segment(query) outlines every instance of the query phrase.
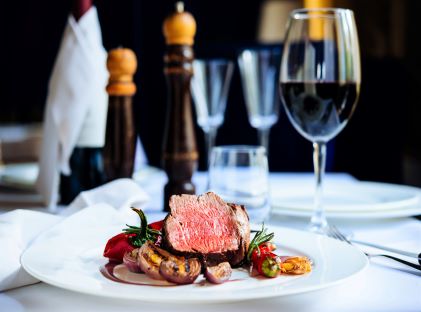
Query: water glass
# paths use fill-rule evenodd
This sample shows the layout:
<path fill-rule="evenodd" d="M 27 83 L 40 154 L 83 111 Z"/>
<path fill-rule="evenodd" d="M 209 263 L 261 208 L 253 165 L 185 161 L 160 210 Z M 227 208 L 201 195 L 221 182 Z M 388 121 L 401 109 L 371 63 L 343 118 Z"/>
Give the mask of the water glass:
<path fill-rule="evenodd" d="M 212 149 L 209 168 L 209 189 L 219 195 L 227 202 L 244 205 L 246 208 L 251 221 L 256 223 L 264 221 L 270 210 L 269 191 L 269 178 L 267 157 L 265 148 L 261 146 L 219 146 Z"/>

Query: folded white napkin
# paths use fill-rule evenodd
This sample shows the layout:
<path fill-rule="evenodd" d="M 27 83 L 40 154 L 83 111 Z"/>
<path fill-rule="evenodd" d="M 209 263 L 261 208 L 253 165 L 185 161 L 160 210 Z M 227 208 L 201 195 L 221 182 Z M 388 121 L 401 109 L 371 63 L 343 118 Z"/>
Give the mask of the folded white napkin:
<path fill-rule="evenodd" d="M 133 180 L 126 178 L 115 180 L 94 189 L 87 191 L 81 192 L 71 204 L 60 215 L 68 216 L 86 207 L 99 203 L 105 203 L 117 209 L 122 211 L 132 206 L 138 208 L 143 208 L 150 198 L 148 194 L 136 183 Z"/>
<path fill-rule="evenodd" d="M 45 213 L 19 209 L 11 212 L 0 215 L 0 246 L 1 250 L 0 265 L 0 291 L 25 285 L 36 283 L 38 281 L 23 270 L 20 263 L 20 257 L 22 253 L 32 241 L 36 237 L 42 232 L 54 225 L 61 219 L 61 217 Z"/>
<path fill-rule="evenodd" d="M 105 138 L 105 129 L 107 106 L 107 94 L 105 90 L 108 77 L 106 66 L 106 52 L 102 45 L 101 32 L 96 7 L 91 7 L 78 21 L 70 14 L 63 36 L 60 47 L 50 79 L 44 121 L 43 141 L 41 149 L 39 178 L 37 183 L 38 191 L 43 195 L 45 204 L 52 209 L 56 206 L 58 196 L 59 172 L 66 174 L 71 173 L 68 162 L 75 145 L 84 146 L 99 147 L 103 146 Z"/>
<path fill-rule="evenodd" d="M 91 233 L 86 233 L 89 229 L 83 225 L 92 221 L 99 222 L 106 219 L 108 224 L 113 220 L 121 225 L 125 224 L 115 215 L 119 215 L 127 222 L 133 223 L 138 218 L 130 210 L 131 205 L 142 209 L 149 200 L 149 196 L 137 183 L 129 179 L 118 179 L 95 189 L 81 193 L 69 207 L 62 209 L 58 215 L 21 209 L 13 211 L 0 215 L 0 291 L 39 282 L 22 269 L 20 262 L 20 256 L 35 240 L 44 239 L 50 235 L 49 229 L 53 226 L 55 230 L 68 225 L 70 221 L 74 229 L 83 230 L 88 238 Z M 95 214 L 90 212 L 95 207 Z M 91 213 L 90 218 L 85 215 Z M 55 235 L 60 235 L 54 231 Z"/>

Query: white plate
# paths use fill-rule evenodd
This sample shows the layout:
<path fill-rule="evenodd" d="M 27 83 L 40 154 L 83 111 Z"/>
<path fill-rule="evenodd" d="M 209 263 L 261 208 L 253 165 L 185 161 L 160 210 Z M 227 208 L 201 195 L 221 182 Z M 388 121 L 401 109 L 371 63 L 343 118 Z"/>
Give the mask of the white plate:
<path fill-rule="evenodd" d="M 102 256 L 103 246 L 93 241 L 88 249 L 85 241 L 83 248 L 73 245 L 67 246 L 60 241 L 52 238 L 34 244 L 25 251 L 21 258 L 21 262 L 25 270 L 38 279 L 52 285 L 74 291 L 106 297 L 156 302 L 172 302 L 191 303 L 214 302 L 230 302 L 297 294 L 317 290 L 338 284 L 363 271 L 368 266 L 368 260 L 362 252 L 352 246 L 330 238 L 305 232 L 277 227 L 273 227 L 278 247 L 282 254 L 301 255 L 307 256 L 314 261 L 313 270 L 310 274 L 299 276 L 281 276 L 275 279 L 259 278 L 253 278 L 244 273 L 241 280 L 229 282 L 221 285 L 213 285 L 204 283 L 181 286 L 152 286 L 123 284 L 109 280 L 100 273 L 99 268 L 107 262 Z"/>
<path fill-rule="evenodd" d="M 386 218 L 403 217 L 421 214 L 421 191 L 419 188 L 403 185 L 372 182 L 362 182 L 346 181 L 348 182 L 332 183 L 325 186 L 324 196 L 323 201 L 325 205 L 326 216 L 334 218 Z M 293 216 L 310 217 L 313 210 L 313 202 L 314 186 L 308 183 L 298 186 L 294 184 L 283 184 L 273 185 L 271 194 L 272 200 L 273 213 Z"/>

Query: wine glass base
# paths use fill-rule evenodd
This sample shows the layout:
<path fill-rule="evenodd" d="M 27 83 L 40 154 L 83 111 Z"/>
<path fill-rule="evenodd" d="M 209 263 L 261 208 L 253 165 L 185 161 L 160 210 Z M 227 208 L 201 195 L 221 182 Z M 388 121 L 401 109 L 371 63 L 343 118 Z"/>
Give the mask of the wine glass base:
<path fill-rule="evenodd" d="M 308 230 L 313 233 L 325 235 L 328 233 L 329 226 L 327 222 L 327 220 L 325 220 L 318 222 L 313 222 L 312 220 L 308 226 Z"/>

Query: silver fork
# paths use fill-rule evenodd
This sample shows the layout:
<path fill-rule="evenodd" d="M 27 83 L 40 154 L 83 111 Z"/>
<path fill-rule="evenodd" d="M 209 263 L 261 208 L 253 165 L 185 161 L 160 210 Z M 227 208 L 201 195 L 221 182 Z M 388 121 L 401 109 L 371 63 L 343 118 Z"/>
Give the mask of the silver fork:
<path fill-rule="evenodd" d="M 377 257 L 385 257 L 396 261 L 409 266 L 413 268 L 421 271 L 421 265 L 416 264 L 390 255 L 382 254 L 373 254 L 365 252 L 364 253 L 368 258 Z M 345 242 L 351 245 L 353 245 L 351 241 L 348 240 L 346 236 L 341 233 L 334 225 L 329 225 L 329 227 L 327 233 L 328 236 Z"/>

